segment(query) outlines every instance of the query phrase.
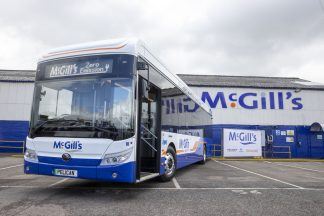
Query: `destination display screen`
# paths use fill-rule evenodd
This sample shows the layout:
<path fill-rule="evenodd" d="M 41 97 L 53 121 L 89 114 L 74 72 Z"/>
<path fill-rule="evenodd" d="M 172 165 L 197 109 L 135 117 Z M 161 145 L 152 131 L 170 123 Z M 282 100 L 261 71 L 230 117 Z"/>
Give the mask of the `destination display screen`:
<path fill-rule="evenodd" d="M 102 59 L 95 59 L 84 61 L 72 61 L 62 63 L 58 63 L 50 64 L 46 65 L 45 68 L 44 78 L 55 78 L 69 76 L 86 75 L 93 74 L 112 73 L 113 61 L 113 59 L 109 58 L 103 59 L 105 58 L 100 58 Z"/>

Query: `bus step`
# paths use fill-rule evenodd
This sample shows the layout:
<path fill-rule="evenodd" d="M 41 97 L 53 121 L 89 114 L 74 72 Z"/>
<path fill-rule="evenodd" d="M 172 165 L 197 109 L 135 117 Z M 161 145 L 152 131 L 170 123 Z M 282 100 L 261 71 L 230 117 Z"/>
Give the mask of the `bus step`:
<path fill-rule="evenodd" d="M 140 179 L 136 181 L 137 183 L 142 182 L 146 180 L 148 180 L 156 177 L 159 176 L 159 173 L 155 173 L 141 172 L 140 175 Z"/>

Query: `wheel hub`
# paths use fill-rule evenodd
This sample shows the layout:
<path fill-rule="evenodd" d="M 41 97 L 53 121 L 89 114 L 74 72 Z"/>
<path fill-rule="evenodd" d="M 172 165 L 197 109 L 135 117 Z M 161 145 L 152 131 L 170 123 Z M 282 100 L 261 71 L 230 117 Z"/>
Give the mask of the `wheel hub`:
<path fill-rule="evenodd" d="M 168 175 L 172 174 L 174 171 L 175 167 L 175 163 L 173 155 L 171 153 L 167 153 L 165 157 L 165 173 Z"/>

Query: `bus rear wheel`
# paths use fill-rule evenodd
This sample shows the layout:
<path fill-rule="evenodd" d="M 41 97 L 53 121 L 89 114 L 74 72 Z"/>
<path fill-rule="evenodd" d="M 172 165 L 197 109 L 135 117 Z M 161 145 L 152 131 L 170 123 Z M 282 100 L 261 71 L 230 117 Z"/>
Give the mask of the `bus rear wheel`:
<path fill-rule="evenodd" d="M 160 175 L 160 180 L 164 182 L 169 181 L 174 177 L 176 170 L 176 155 L 175 151 L 173 147 L 169 146 L 166 153 L 164 165 L 165 169 L 165 173 L 161 176 Z"/>
<path fill-rule="evenodd" d="M 206 163 L 207 159 L 207 154 L 206 145 L 204 145 L 203 150 L 203 160 L 199 161 L 199 164 L 203 164 L 202 165 Z"/>

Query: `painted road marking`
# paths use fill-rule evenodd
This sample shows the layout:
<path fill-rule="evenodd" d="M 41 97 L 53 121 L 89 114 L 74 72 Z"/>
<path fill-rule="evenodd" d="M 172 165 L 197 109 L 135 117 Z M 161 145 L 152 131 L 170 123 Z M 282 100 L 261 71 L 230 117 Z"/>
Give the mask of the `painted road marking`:
<path fill-rule="evenodd" d="M 52 187 L 60 184 L 68 180 L 70 178 L 65 178 L 63 179 L 62 179 L 54 183 L 49 185 L 49 187 Z"/>
<path fill-rule="evenodd" d="M 308 175 L 306 175 L 307 177 L 312 178 L 318 180 L 324 180 L 324 178 L 315 177 Z"/>
<path fill-rule="evenodd" d="M 181 189 L 181 188 L 178 182 L 174 176 L 172 179 L 172 180 L 174 184 L 177 189 Z"/>
<path fill-rule="evenodd" d="M 15 165 L 7 167 L 1 168 L 0 169 L 0 170 L 4 170 L 17 167 L 23 166 L 25 164 L 18 164 L 20 165 Z"/>
<path fill-rule="evenodd" d="M 243 190 L 239 190 L 235 189 L 237 190 L 232 190 L 232 192 L 237 193 L 241 195 L 245 195 L 249 193 Z"/>
<path fill-rule="evenodd" d="M 255 190 L 249 190 L 251 191 L 247 190 L 248 191 L 244 190 L 232 190 L 232 192 L 237 193 L 241 195 L 246 195 L 250 193 L 251 194 L 258 194 L 256 195 L 261 194 L 263 194 L 257 190 L 253 189 Z"/>
<path fill-rule="evenodd" d="M 122 187 L 78 187 L 68 186 L 70 187 L 58 186 L 53 187 L 45 186 L 40 186 L 20 185 L 0 185 L 0 188 L 25 188 L 44 189 L 48 188 L 57 189 L 67 189 L 88 190 L 98 189 L 113 190 L 172 190 L 176 191 L 189 190 L 299 190 L 320 191 L 324 191 L 324 188 L 298 188 L 294 187 L 282 188 L 275 188 L 277 187 L 269 188 L 181 188 L 181 190 L 178 189 L 173 187 L 171 188 L 162 188 L 140 187 L 136 188 L 136 187 L 132 188 Z"/>
<path fill-rule="evenodd" d="M 263 194 L 257 190 L 253 190 L 249 192 L 252 194 Z"/>
<path fill-rule="evenodd" d="M 289 167 L 299 169 L 310 171 L 315 172 L 324 173 L 324 171 L 317 170 L 303 167 L 291 165 L 283 164 L 279 163 L 275 163 L 273 164 Z"/>
<path fill-rule="evenodd" d="M 224 163 L 219 161 L 213 160 L 214 162 L 227 166 L 231 167 L 235 169 L 243 171 L 249 173 L 265 178 L 278 182 L 288 185 L 301 189 L 305 189 L 303 187 L 287 182 L 274 178 L 267 176 L 254 172 L 244 169 L 228 164 Z"/>

